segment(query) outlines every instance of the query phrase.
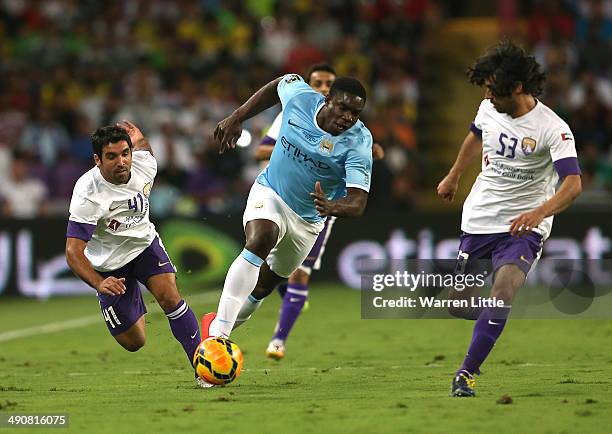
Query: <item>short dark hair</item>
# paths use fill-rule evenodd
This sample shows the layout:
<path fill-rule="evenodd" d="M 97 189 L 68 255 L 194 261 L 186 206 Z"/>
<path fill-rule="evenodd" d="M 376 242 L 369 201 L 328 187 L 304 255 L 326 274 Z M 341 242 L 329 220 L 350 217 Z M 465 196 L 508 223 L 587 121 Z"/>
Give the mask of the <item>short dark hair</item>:
<path fill-rule="evenodd" d="M 94 154 L 98 155 L 99 158 L 102 159 L 102 148 L 110 143 L 116 143 L 125 139 L 131 150 L 133 147 L 131 140 L 127 132 L 121 127 L 113 125 L 97 128 L 91 135 L 91 140 Z"/>
<path fill-rule="evenodd" d="M 518 84 L 522 84 L 524 93 L 536 96 L 540 95 L 543 91 L 546 74 L 540 70 L 540 66 L 534 56 L 530 56 L 519 46 L 510 41 L 506 40 L 500 42 L 477 59 L 473 66 L 469 68 L 466 74 L 471 83 L 480 86 L 485 85 L 486 80 L 491 80 L 490 89 L 494 96 L 510 96 Z"/>
<path fill-rule="evenodd" d="M 351 77 L 338 77 L 334 82 L 331 87 L 330 91 L 330 95 L 333 96 L 340 92 L 346 92 L 362 98 L 365 102 L 366 98 L 366 91 L 364 87 L 359 80 Z"/>
<path fill-rule="evenodd" d="M 330 73 L 337 76 L 336 72 L 333 67 L 326 63 L 318 63 L 320 64 L 315 64 L 309 67 L 305 76 L 305 80 L 308 84 L 309 83 L 311 76 L 314 72 L 322 71 Z"/>

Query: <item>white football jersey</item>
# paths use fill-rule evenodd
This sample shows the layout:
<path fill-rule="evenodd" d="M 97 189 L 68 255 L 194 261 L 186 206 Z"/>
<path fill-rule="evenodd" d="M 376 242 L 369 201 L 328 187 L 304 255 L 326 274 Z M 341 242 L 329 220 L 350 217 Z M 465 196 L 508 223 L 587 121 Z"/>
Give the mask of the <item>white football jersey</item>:
<path fill-rule="evenodd" d="M 157 235 L 154 224 L 149 220 L 149 197 L 157 169 L 157 163 L 152 154 L 147 151 L 134 151 L 132 162 L 130 179 L 126 184 L 116 185 L 105 180 L 96 166 L 80 177 L 74 188 L 70 206 L 70 221 L 97 226 L 85 250 L 85 255 L 97 271 L 111 271 L 123 267 L 148 247 Z"/>
<path fill-rule="evenodd" d="M 535 209 L 554 195 L 559 178 L 557 165 L 565 169 L 566 174 L 580 173 L 577 164 L 574 138 L 568 125 L 548 107 L 539 100 L 533 109 L 524 115 L 517 118 L 497 111 L 489 100 L 485 98 L 480 105 L 471 131 L 481 132 L 483 145 L 482 168 L 464 204 L 461 230 L 471 234 L 484 234 L 508 232 L 512 220 L 521 214 Z M 550 235 L 553 219 L 550 215 L 535 230 L 545 239 Z M 568 171 L 567 166 L 576 167 Z"/>

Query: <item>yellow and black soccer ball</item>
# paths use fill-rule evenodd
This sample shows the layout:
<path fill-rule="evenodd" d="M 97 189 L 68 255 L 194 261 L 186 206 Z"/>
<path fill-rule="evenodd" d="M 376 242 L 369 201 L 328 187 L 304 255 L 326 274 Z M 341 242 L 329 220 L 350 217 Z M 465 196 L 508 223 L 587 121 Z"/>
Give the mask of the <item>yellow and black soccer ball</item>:
<path fill-rule="evenodd" d="M 240 374 L 243 363 L 243 354 L 237 345 L 232 341 L 228 339 L 220 337 L 210 337 L 201 342 L 194 353 L 193 364 L 197 376 L 210 384 L 221 385 L 227 384 L 235 380 Z"/>

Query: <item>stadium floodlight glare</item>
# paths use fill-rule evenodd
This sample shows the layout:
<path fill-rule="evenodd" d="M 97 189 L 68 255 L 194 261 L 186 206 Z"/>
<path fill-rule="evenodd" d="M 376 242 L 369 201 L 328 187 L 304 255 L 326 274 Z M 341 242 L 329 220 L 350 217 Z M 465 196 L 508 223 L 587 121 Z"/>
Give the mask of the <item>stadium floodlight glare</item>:
<path fill-rule="evenodd" d="M 252 136 L 250 132 L 248 130 L 244 129 L 243 128 L 241 135 L 238 140 L 237 139 L 236 145 L 243 148 L 247 147 L 251 144 L 252 140 Z"/>

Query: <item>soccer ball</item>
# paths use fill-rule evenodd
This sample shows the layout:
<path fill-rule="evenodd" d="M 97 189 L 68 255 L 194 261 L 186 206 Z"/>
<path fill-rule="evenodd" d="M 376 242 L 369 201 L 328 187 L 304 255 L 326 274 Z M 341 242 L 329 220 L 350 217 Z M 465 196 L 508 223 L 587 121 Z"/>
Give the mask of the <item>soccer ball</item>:
<path fill-rule="evenodd" d="M 232 341 L 228 339 L 220 337 L 209 337 L 200 343 L 194 354 L 193 365 L 197 376 L 210 384 L 221 385 L 227 384 L 235 380 L 240 374 L 243 363 L 243 356 L 241 351 L 237 345 Z"/>

